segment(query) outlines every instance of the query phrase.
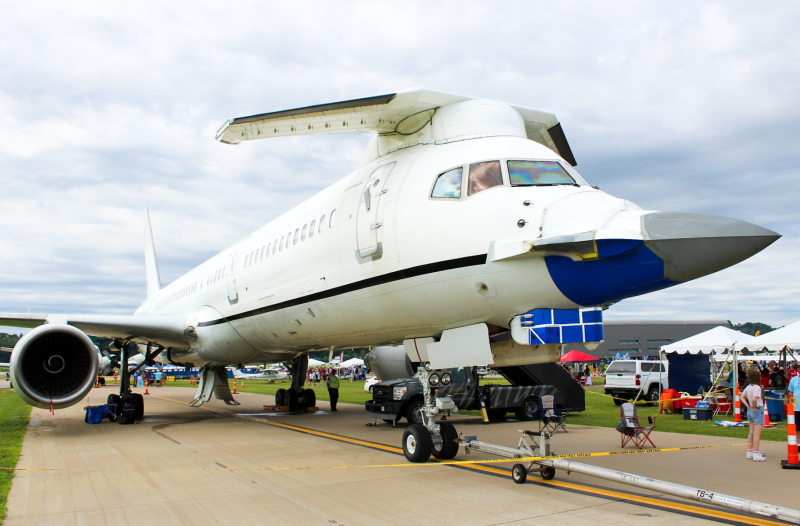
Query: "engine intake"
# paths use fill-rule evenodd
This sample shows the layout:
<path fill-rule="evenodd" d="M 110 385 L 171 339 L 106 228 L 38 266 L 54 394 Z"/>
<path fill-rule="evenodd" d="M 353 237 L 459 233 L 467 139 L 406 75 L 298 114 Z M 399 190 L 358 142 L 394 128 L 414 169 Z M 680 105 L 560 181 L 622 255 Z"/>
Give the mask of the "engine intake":
<path fill-rule="evenodd" d="M 28 403 L 36 407 L 48 409 L 52 403 L 54 409 L 66 408 L 77 403 L 85 397 L 94 385 L 98 370 L 98 353 L 94 344 L 85 333 L 74 327 L 67 325 L 43 325 L 33 329 L 24 335 L 16 344 L 12 353 L 10 363 L 10 374 L 15 388 L 20 397 Z"/>
<path fill-rule="evenodd" d="M 417 370 L 419 363 L 413 362 L 407 357 L 404 346 L 379 346 L 371 349 L 364 358 L 365 362 L 381 381 L 385 381 L 403 378 L 410 378 Z"/>

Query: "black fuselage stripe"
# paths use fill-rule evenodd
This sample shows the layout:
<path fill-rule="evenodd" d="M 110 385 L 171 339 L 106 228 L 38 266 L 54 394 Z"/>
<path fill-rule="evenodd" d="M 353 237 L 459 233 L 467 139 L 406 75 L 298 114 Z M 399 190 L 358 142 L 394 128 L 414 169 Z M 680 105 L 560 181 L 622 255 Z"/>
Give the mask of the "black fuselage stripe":
<path fill-rule="evenodd" d="M 434 273 L 485 264 L 487 254 L 466 257 L 427 264 L 397 271 L 344 285 L 260 308 L 242 312 L 218 319 L 199 323 L 200 328 L 234 321 L 317 301 L 353 292 L 376 286 Z"/>

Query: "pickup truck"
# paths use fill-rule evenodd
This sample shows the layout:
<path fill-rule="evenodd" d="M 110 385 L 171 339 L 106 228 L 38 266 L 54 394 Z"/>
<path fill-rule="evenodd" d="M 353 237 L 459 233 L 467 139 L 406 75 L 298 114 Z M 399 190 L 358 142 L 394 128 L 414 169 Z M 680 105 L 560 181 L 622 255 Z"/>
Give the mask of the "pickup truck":
<path fill-rule="evenodd" d="M 525 386 L 501 385 L 479 385 L 478 369 L 473 367 L 449 369 L 452 379 L 451 385 L 438 387 L 437 396 L 450 396 L 459 410 L 480 410 L 482 397 L 490 419 L 499 420 L 505 417 L 508 412 L 514 412 L 519 420 L 531 420 L 535 418 L 539 405 L 539 397 L 546 395 L 556 396 L 557 392 L 555 387 L 547 385 Z M 405 417 L 409 423 L 422 423 L 420 410 L 423 404 L 423 392 L 420 384 L 414 377 L 381 382 L 372 387 L 373 399 L 366 402 L 365 407 L 369 414 L 388 423 L 394 423 Z"/>
<path fill-rule="evenodd" d="M 669 388 L 668 379 L 668 361 L 620 360 L 614 360 L 606 370 L 605 385 L 604 390 L 606 394 L 614 396 L 615 405 L 620 405 L 626 400 L 641 399 L 657 403 L 659 395 L 659 382 L 662 390 Z"/>

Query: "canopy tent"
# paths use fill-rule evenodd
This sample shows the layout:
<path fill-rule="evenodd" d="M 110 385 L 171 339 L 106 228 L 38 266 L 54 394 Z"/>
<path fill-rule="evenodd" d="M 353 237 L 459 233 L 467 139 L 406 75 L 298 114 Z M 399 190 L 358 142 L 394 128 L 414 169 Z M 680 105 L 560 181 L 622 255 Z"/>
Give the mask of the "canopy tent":
<path fill-rule="evenodd" d="M 739 354 L 737 353 L 737 362 L 760 361 L 766 361 L 775 359 L 779 356 L 763 353 L 749 355 Z M 715 354 L 712 359 L 716 362 L 733 362 L 733 354 Z"/>
<path fill-rule="evenodd" d="M 310 367 L 314 367 L 325 366 L 329 365 L 328 363 L 324 362 L 311 358 L 309 358 L 308 365 Z"/>
<path fill-rule="evenodd" d="M 701 333 L 661 347 L 660 354 L 662 361 L 666 354 L 670 364 L 668 379 L 670 388 L 691 392 L 697 392 L 709 384 L 710 357 L 702 358 L 698 356 L 694 358 L 688 357 L 681 358 L 680 355 L 713 355 L 714 361 L 725 361 L 728 355 L 737 360 L 737 347 L 743 342 L 751 342 L 755 337 L 723 326 L 719 326 Z M 711 391 L 715 390 L 721 379 L 723 368 L 721 368 L 711 383 Z M 734 377 L 738 380 L 738 370 L 734 367 Z M 723 360 L 716 359 L 722 354 Z"/>
<path fill-rule="evenodd" d="M 753 336 L 721 326 L 712 329 L 668 345 L 662 346 L 660 351 L 664 353 L 693 354 L 703 353 L 701 354 L 721 353 L 734 350 L 734 346 L 740 347 L 739 344 L 753 340 Z"/>
<path fill-rule="evenodd" d="M 576 350 L 572 350 L 567 353 L 563 355 L 559 361 L 562 363 L 573 362 L 596 362 L 599 360 L 597 358 L 591 355 Z"/>
<path fill-rule="evenodd" d="M 364 365 L 364 360 L 357 358 L 352 358 L 343 362 L 336 367 L 340 368 L 359 367 Z"/>
<path fill-rule="evenodd" d="M 757 337 L 752 337 L 748 342 L 740 342 L 737 346 L 737 350 L 741 350 L 745 348 L 752 351 L 760 351 L 764 349 L 771 351 L 780 351 L 786 348 L 792 351 L 800 350 L 800 321 Z"/>

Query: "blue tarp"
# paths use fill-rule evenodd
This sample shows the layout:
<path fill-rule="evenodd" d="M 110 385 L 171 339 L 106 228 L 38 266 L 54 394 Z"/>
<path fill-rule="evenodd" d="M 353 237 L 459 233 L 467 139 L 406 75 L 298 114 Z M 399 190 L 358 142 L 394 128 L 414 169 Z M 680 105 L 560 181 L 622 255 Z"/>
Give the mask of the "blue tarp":
<path fill-rule="evenodd" d="M 669 388 L 681 392 L 686 392 L 692 394 L 696 394 L 705 389 L 707 390 L 711 385 L 710 370 L 710 360 L 709 355 L 703 354 L 687 354 L 667 353 L 666 356 L 669 363 L 669 367 L 668 378 Z"/>

